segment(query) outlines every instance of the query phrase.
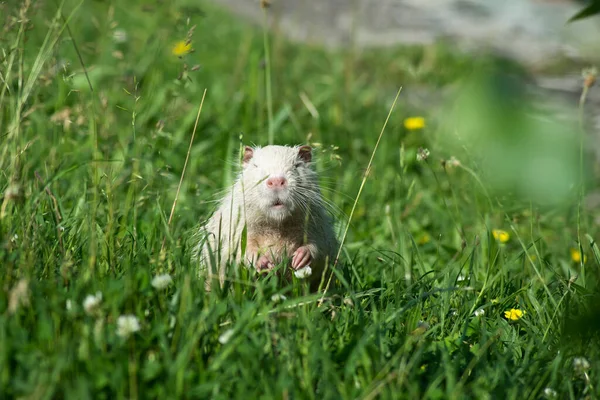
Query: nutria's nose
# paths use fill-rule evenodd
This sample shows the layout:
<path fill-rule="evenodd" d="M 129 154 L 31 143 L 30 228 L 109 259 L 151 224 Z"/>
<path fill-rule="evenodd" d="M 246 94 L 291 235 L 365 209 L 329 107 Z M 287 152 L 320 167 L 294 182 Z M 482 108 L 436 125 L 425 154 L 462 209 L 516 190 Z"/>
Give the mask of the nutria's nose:
<path fill-rule="evenodd" d="M 285 187 L 287 185 L 287 181 L 285 177 L 281 176 L 274 176 L 276 177 L 271 177 L 267 179 L 266 183 L 267 187 L 273 189 L 277 189 Z"/>

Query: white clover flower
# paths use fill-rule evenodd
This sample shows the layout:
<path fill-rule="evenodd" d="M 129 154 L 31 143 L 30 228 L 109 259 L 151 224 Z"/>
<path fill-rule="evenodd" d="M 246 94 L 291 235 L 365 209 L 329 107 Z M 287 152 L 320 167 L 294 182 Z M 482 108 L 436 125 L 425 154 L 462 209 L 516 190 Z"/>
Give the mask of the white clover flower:
<path fill-rule="evenodd" d="M 87 314 L 91 314 L 95 312 L 99 306 L 102 300 L 102 294 L 99 290 L 95 295 L 88 295 L 84 300 L 83 305 L 84 309 Z"/>
<path fill-rule="evenodd" d="M 132 315 L 121 315 L 117 320 L 117 335 L 121 337 L 126 339 L 132 334 L 140 330 L 140 325 L 138 320 L 136 316 Z"/>
<path fill-rule="evenodd" d="M 234 330 L 232 329 L 228 329 L 220 335 L 218 341 L 222 344 L 226 344 L 232 337 L 234 333 Z"/>
<path fill-rule="evenodd" d="M 307 266 L 303 268 L 294 272 L 294 275 L 299 279 L 304 279 L 312 275 L 312 268 L 309 266 Z"/>
<path fill-rule="evenodd" d="M 153 278 L 151 282 L 152 286 L 158 290 L 161 290 L 167 288 L 173 281 L 172 277 L 168 274 L 161 274 L 163 275 L 158 275 Z"/>
<path fill-rule="evenodd" d="M 590 365 L 587 359 L 583 357 L 577 357 L 573 359 L 573 367 L 577 373 L 583 373 L 590 369 Z"/>
<path fill-rule="evenodd" d="M 558 394 L 557 393 L 554 389 L 547 387 L 546 387 L 543 392 L 544 396 L 549 399 L 553 399 L 557 398 Z"/>
<path fill-rule="evenodd" d="M 69 313 L 72 309 L 72 303 L 71 299 L 67 299 L 66 302 L 66 309 Z"/>
<path fill-rule="evenodd" d="M 485 310 L 482 308 L 480 308 L 474 311 L 474 315 L 478 317 L 483 316 L 485 314 Z"/>
<path fill-rule="evenodd" d="M 276 303 L 279 302 L 286 300 L 288 298 L 284 295 L 280 294 L 273 294 L 271 297 L 271 301 L 276 302 Z"/>

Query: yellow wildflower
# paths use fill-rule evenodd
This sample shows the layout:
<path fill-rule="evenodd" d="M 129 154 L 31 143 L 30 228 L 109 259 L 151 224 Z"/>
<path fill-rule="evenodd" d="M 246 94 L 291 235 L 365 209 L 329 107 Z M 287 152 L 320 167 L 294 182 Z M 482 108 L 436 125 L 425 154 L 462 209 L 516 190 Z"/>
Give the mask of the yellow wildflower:
<path fill-rule="evenodd" d="M 510 238 L 510 236 L 508 232 L 502 230 L 496 229 L 495 228 L 492 232 L 493 237 L 498 241 L 501 243 L 506 243 Z"/>
<path fill-rule="evenodd" d="M 172 49 L 172 54 L 179 57 L 183 56 L 191 52 L 192 49 L 191 42 L 185 41 L 180 41 L 176 43 Z"/>
<path fill-rule="evenodd" d="M 573 262 L 577 263 L 581 263 L 581 252 L 576 248 L 571 248 L 570 251 L 571 258 Z M 583 257 L 583 261 L 584 263 L 587 261 L 587 257 L 585 254 Z"/>
<path fill-rule="evenodd" d="M 409 130 L 414 130 L 423 129 L 425 126 L 425 119 L 422 117 L 409 117 L 404 120 L 404 127 Z"/>
<path fill-rule="evenodd" d="M 518 309 L 514 309 L 514 308 L 504 312 L 504 316 L 509 320 L 514 321 L 516 321 L 523 317 L 525 313 L 525 311 Z"/>
<path fill-rule="evenodd" d="M 431 239 L 430 235 L 428 233 L 424 233 L 418 238 L 417 242 L 419 245 L 423 245 L 429 243 Z"/>

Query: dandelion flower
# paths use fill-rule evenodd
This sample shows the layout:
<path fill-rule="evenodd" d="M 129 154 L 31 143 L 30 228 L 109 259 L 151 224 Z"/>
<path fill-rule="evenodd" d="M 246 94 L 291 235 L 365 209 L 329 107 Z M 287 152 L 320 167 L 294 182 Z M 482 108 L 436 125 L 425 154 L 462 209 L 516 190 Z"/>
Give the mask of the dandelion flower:
<path fill-rule="evenodd" d="M 410 117 L 405 119 L 404 122 L 404 127 L 408 130 L 414 130 L 423 129 L 425 126 L 425 119 L 422 117 L 417 117 Z"/>
<path fill-rule="evenodd" d="M 233 329 L 228 329 L 220 335 L 218 340 L 221 344 L 225 344 L 233 337 L 234 331 Z"/>
<path fill-rule="evenodd" d="M 429 158 L 430 152 L 428 149 L 424 148 L 420 148 L 417 150 L 417 154 L 416 159 L 420 162 L 425 161 Z"/>
<path fill-rule="evenodd" d="M 582 357 L 577 357 L 573 359 L 573 367 L 576 372 L 580 373 L 584 373 L 591 368 L 588 360 L 586 358 Z"/>
<path fill-rule="evenodd" d="M 518 309 L 514 309 L 514 308 L 504 312 L 504 316 L 509 320 L 514 321 L 516 321 L 522 318 L 525 313 L 525 311 Z"/>
<path fill-rule="evenodd" d="M 574 263 L 581 263 L 581 253 L 579 249 L 575 248 L 571 248 L 570 251 L 571 258 Z M 583 255 L 583 262 L 585 263 L 587 260 L 587 256 L 585 255 Z"/>
<path fill-rule="evenodd" d="M 478 309 L 474 311 L 474 315 L 477 317 L 480 317 L 484 315 L 485 314 L 485 310 L 481 308 Z"/>
<path fill-rule="evenodd" d="M 417 242 L 419 245 L 423 245 L 429 243 L 431 239 L 430 235 L 428 233 L 424 233 L 418 238 Z"/>
<path fill-rule="evenodd" d="M 304 279 L 312 275 L 312 268 L 309 266 L 307 266 L 303 268 L 294 272 L 294 274 L 296 277 L 300 279 Z"/>
<path fill-rule="evenodd" d="M 168 274 L 161 274 L 163 275 L 158 275 L 153 278 L 151 282 L 152 286 L 158 290 L 164 289 L 168 287 L 173 281 L 172 277 Z"/>
<path fill-rule="evenodd" d="M 492 234 L 494 238 L 495 239 L 501 243 L 505 243 L 509 241 L 510 237 L 509 233 L 505 231 L 497 229 L 492 230 Z"/>
<path fill-rule="evenodd" d="M 91 314 L 95 312 L 99 306 L 102 300 L 102 293 L 97 291 L 96 295 L 88 295 L 84 300 L 83 305 L 84 309 L 87 314 Z"/>
<path fill-rule="evenodd" d="M 117 335 L 125 339 L 126 339 L 132 334 L 140 330 L 140 324 L 136 316 L 132 315 L 123 315 L 118 317 L 117 322 Z"/>
<path fill-rule="evenodd" d="M 178 57 L 181 57 L 190 53 L 192 49 L 191 42 L 185 41 L 179 41 L 173 46 L 172 50 L 172 54 Z"/>

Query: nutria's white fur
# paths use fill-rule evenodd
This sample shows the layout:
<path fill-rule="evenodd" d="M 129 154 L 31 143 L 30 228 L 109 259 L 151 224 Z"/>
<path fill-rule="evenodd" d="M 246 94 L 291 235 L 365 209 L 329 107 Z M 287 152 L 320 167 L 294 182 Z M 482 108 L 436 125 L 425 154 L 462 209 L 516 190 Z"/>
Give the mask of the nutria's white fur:
<path fill-rule="evenodd" d="M 209 285 L 217 271 L 222 285 L 228 263 L 236 266 L 241 263 L 259 270 L 267 270 L 288 259 L 291 269 L 300 269 L 309 264 L 312 270 L 311 285 L 314 289 L 320 281 L 326 263 L 333 264 L 337 246 L 331 218 L 326 209 L 318 184 L 317 174 L 312 168 L 311 148 L 307 146 L 268 146 L 264 147 L 245 148 L 241 171 L 236 181 L 221 201 L 219 207 L 203 227 L 201 233 L 203 237 L 195 252 L 200 260 L 201 273 L 206 273 Z M 245 225 L 247 234 L 245 256 L 243 261 L 241 243 Z"/>

